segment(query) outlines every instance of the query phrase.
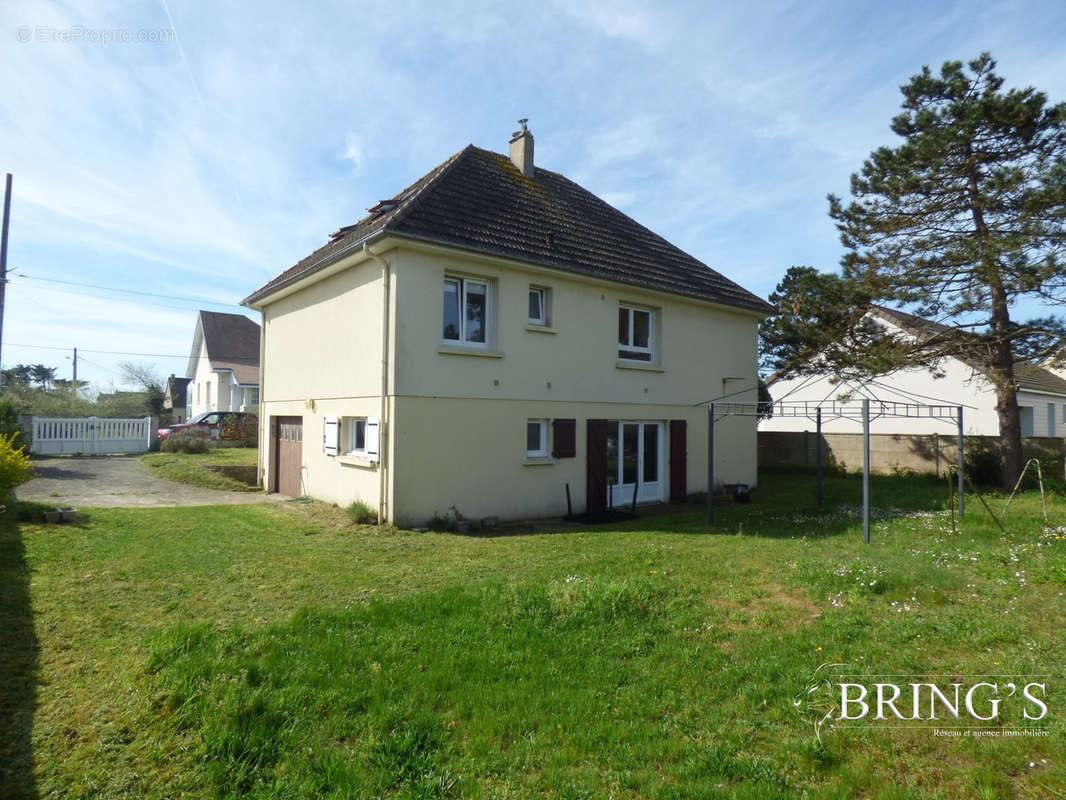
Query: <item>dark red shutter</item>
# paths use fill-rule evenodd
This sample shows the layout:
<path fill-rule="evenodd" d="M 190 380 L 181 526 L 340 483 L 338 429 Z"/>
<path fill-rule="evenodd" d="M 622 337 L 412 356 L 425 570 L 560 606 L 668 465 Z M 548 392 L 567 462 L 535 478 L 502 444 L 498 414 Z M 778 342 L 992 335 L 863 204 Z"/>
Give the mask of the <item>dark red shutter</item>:
<path fill-rule="evenodd" d="M 607 420 L 591 420 L 587 420 L 587 463 L 586 508 L 588 512 L 604 511 L 607 507 L 607 438 L 609 426 Z"/>
<path fill-rule="evenodd" d="M 552 457 L 557 458 L 571 458 L 576 457 L 576 419 L 554 419 L 553 424 L 553 446 Z"/>
<path fill-rule="evenodd" d="M 687 499 L 687 420 L 670 420 L 670 453 L 669 457 L 670 473 L 670 503 L 684 503 Z"/>

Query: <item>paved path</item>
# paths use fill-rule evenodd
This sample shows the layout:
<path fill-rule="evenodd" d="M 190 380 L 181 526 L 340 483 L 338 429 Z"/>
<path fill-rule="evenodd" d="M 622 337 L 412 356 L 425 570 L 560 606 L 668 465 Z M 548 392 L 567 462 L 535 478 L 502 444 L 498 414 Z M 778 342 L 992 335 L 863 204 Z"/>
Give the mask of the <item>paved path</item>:
<path fill-rule="evenodd" d="M 154 477 L 136 457 L 101 456 L 103 457 L 53 458 L 34 459 L 33 466 L 37 477 L 15 490 L 20 500 L 53 504 L 58 507 L 152 507 L 258 503 L 281 499 L 276 495 L 267 495 L 261 492 L 235 492 L 206 489 Z"/>

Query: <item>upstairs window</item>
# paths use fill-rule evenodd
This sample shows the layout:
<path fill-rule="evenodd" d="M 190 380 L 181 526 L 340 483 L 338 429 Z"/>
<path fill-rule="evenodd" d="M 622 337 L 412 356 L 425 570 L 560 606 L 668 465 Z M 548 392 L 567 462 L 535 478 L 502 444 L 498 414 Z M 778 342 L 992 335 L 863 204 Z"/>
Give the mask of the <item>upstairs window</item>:
<path fill-rule="evenodd" d="M 539 325 L 547 325 L 546 297 L 546 289 L 535 287 L 530 287 L 529 291 L 528 310 L 528 320 L 530 324 Z"/>
<path fill-rule="evenodd" d="M 480 346 L 488 345 L 489 313 L 489 286 L 487 282 L 472 279 L 447 277 L 444 281 L 443 292 L 443 339 L 447 342 Z"/>
<path fill-rule="evenodd" d="M 619 346 L 618 359 L 652 362 L 652 358 L 654 342 L 654 313 L 650 310 L 620 304 L 618 322 L 618 342 Z"/>

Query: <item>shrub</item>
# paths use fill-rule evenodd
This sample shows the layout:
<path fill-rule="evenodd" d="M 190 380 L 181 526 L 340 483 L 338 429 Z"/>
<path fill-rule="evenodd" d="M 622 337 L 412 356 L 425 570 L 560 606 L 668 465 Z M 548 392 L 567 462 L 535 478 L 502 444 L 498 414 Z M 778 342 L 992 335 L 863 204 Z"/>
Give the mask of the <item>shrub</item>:
<path fill-rule="evenodd" d="M 33 475 L 33 471 L 28 454 L 17 440 L 20 438 L 18 433 L 0 434 L 0 502 L 8 502 L 12 491 L 15 487 L 29 481 Z"/>
<path fill-rule="evenodd" d="M 160 451 L 168 453 L 187 453 L 196 454 L 205 453 L 208 448 L 208 441 L 204 434 L 194 429 L 186 429 L 174 433 L 160 442 Z"/>
<path fill-rule="evenodd" d="M 254 414 L 250 414 L 249 416 L 245 417 L 243 423 L 242 440 L 247 447 L 258 447 L 259 420 L 258 416 Z"/>
<path fill-rule="evenodd" d="M 361 500 L 353 501 L 348 507 L 347 511 L 353 522 L 357 524 L 376 524 L 378 520 L 378 516 L 376 510 L 372 509 L 369 504 Z"/>
<path fill-rule="evenodd" d="M 253 414 L 242 418 L 230 413 L 221 420 L 219 439 L 224 440 L 235 440 L 240 441 L 246 446 L 255 448 L 258 444 L 258 428 L 259 422 L 258 417 Z"/>
<path fill-rule="evenodd" d="M 21 435 L 21 428 L 19 424 L 19 417 L 18 412 L 13 403 L 6 399 L 0 401 L 0 434 L 17 434 Z"/>
<path fill-rule="evenodd" d="M 965 464 L 966 474 L 976 486 L 994 488 L 999 487 L 1001 482 L 1001 456 L 997 447 L 982 442 L 976 443 L 968 439 L 965 443 Z"/>

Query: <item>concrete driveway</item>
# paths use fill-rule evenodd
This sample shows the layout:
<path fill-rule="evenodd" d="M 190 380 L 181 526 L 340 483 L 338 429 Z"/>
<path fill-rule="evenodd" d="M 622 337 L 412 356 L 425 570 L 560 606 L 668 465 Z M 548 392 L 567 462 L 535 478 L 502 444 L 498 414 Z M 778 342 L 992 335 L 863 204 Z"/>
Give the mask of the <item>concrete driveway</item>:
<path fill-rule="evenodd" d="M 20 500 L 53 504 L 58 507 L 161 507 L 260 503 L 280 499 L 277 495 L 267 495 L 261 492 L 234 492 L 205 489 L 154 477 L 136 457 L 111 456 L 34 459 L 33 464 L 37 477 L 15 490 Z"/>

